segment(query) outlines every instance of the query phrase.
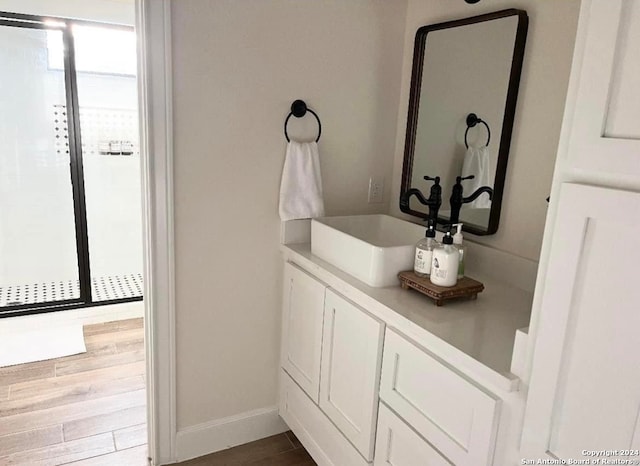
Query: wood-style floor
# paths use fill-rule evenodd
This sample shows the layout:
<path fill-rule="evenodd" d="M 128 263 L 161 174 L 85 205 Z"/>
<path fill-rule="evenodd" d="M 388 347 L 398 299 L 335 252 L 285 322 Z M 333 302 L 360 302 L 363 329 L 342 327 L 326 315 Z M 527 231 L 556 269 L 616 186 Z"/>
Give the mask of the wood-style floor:
<path fill-rule="evenodd" d="M 316 464 L 302 446 L 298 439 L 290 431 L 282 434 L 277 435 L 202 457 L 177 464 L 177 466 L 238 466 L 242 465 L 263 466 L 315 466 Z"/>
<path fill-rule="evenodd" d="M 145 368 L 142 318 L 84 326 L 87 353 L 43 361 L 0 368 L 0 465 L 19 465 L 132 466 L 147 466 Z M 288 432 L 181 463 L 182 466 L 230 466 L 234 465 L 313 466 L 315 463 L 292 433 Z"/>
<path fill-rule="evenodd" d="M 87 353 L 43 361 L 0 368 L 0 465 L 61 465 L 72 464 L 78 466 L 143 466 L 147 464 L 145 366 L 142 318 L 84 326 Z"/>

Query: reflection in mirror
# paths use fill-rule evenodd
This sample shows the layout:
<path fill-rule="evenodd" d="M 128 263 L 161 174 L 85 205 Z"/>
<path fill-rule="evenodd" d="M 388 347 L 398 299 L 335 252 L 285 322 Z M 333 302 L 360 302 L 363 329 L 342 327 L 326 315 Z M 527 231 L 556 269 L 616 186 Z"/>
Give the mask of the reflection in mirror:
<path fill-rule="evenodd" d="M 415 190 L 427 197 L 433 182 L 425 180 L 425 176 L 440 177 L 443 202 L 438 214 L 438 225 L 455 223 L 457 218 L 464 223 L 464 230 L 481 235 L 495 233 L 498 226 L 511 134 L 528 21 L 525 11 L 511 9 L 485 15 L 420 28 L 416 35 L 402 185 L 401 210 L 423 218 L 427 217 L 430 206 L 424 204 Z"/>

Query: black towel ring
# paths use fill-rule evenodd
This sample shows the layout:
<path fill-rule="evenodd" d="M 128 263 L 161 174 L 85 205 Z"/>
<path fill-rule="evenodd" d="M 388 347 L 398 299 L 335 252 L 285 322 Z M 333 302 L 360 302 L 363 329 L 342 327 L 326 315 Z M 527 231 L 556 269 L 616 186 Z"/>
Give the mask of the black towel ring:
<path fill-rule="evenodd" d="M 488 146 L 490 142 L 491 134 L 490 129 L 487 123 L 476 115 L 475 113 L 469 113 L 466 119 L 467 128 L 465 132 L 464 138 L 465 142 L 465 147 L 468 149 L 467 135 L 470 128 L 475 127 L 479 123 L 484 124 L 487 130 L 487 139 L 486 146 Z"/>
<path fill-rule="evenodd" d="M 295 100 L 291 106 L 291 111 L 285 120 L 284 125 L 284 132 L 287 142 L 291 142 L 287 132 L 287 124 L 291 116 L 295 116 L 296 118 L 300 118 L 304 116 L 307 112 L 307 111 L 314 115 L 318 123 L 318 135 L 315 142 L 318 142 L 320 138 L 322 129 L 320 120 L 318 116 L 314 111 L 307 107 L 306 103 L 302 100 Z"/>

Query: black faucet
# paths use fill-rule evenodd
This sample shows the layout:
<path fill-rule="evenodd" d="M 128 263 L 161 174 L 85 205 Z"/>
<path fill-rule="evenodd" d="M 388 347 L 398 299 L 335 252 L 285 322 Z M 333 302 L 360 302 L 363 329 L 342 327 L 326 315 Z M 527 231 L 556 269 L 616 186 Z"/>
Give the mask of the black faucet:
<path fill-rule="evenodd" d="M 428 213 L 427 220 L 432 220 L 434 225 L 436 224 L 438 212 L 442 202 L 442 189 L 440 185 L 440 177 L 438 176 L 434 177 L 424 176 L 424 179 L 428 181 L 434 181 L 434 184 L 431 186 L 429 198 L 425 198 L 421 191 L 416 188 L 411 188 L 403 193 L 400 198 L 400 207 L 403 212 L 409 209 L 409 201 L 412 195 L 415 195 L 420 203 L 428 207 L 429 212 Z"/>
<path fill-rule="evenodd" d="M 485 192 L 488 193 L 490 200 L 492 200 L 493 194 L 493 189 L 488 186 L 483 186 L 479 188 L 467 197 L 463 197 L 463 187 L 461 183 L 464 180 L 475 179 L 474 175 L 463 177 L 460 176 L 456 177 L 456 183 L 453 187 L 450 199 L 451 210 L 449 224 L 455 224 L 459 222 L 459 216 L 461 208 L 463 204 L 472 202 Z"/>

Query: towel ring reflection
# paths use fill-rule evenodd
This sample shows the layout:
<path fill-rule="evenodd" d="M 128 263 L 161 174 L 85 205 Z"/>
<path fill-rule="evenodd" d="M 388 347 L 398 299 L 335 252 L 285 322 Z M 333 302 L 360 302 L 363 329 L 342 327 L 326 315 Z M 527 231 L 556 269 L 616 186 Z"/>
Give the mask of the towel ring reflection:
<path fill-rule="evenodd" d="M 467 136 L 470 128 L 475 127 L 479 123 L 483 123 L 487 130 L 487 139 L 486 146 L 488 146 L 490 142 L 491 134 L 490 128 L 486 122 L 480 118 L 474 113 L 467 114 L 466 120 L 467 128 L 464 135 L 465 147 L 468 149 L 469 146 L 467 140 Z"/>
<path fill-rule="evenodd" d="M 285 120 L 284 125 L 284 132 L 287 142 L 291 142 L 287 131 L 287 126 L 289 119 L 293 116 L 300 118 L 304 116 L 307 112 L 307 111 L 314 115 L 318 123 L 318 135 L 315 142 L 318 142 L 320 138 L 322 129 L 320 120 L 318 116 L 314 111 L 307 107 L 306 103 L 302 100 L 295 100 L 291 106 L 291 111 Z"/>

